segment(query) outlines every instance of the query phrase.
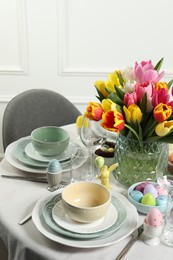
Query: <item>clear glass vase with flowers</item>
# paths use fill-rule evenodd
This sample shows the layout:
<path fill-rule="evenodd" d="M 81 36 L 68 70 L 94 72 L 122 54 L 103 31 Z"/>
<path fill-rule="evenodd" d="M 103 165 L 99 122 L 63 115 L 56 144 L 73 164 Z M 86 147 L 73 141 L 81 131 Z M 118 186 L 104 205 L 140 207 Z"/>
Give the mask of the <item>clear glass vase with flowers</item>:
<path fill-rule="evenodd" d="M 95 82 L 95 85 L 99 102 L 89 102 L 84 115 L 92 120 L 99 121 L 100 126 L 110 131 L 118 133 L 115 155 L 115 160 L 119 163 L 114 176 L 120 182 L 128 186 L 135 182 L 147 180 L 156 180 L 156 170 L 158 161 L 162 160 L 161 165 L 163 172 L 167 166 L 168 147 L 167 143 L 173 143 L 173 101 L 171 98 L 173 94 L 171 90 L 173 79 L 168 82 L 161 81 L 165 74 L 165 71 L 160 72 L 161 67 L 163 62 L 163 58 L 154 66 L 151 60 L 148 61 L 136 62 L 134 66 L 115 71 L 108 75 L 108 79 L 106 82 L 99 80 Z"/>

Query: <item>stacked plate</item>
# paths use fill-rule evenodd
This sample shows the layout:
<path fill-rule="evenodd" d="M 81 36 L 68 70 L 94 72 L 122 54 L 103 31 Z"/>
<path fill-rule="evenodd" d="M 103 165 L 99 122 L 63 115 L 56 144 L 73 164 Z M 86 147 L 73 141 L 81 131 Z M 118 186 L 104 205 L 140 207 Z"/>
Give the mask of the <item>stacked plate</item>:
<path fill-rule="evenodd" d="M 33 211 L 32 216 L 33 221 L 38 230 L 44 235 L 50 239 L 59 243 L 74 247 L 83 248 L 90 248 L 106 246 L 114 243 L 119 241 L 129 235 L 136 228 L 138 219 L 138 215 L 135 207 L 122 195 L 117 193 L 113 194 L 110 207 L 108 212 L 105 217 L 95 222 L 87 224 L 81 223 L 74 221 L 67 216 L 62 205 L 61 196 L 62 190 L 58 190 L 52 195 L 48 195 L 38 201 Z"/>
<path fill-rule="evenodd" d="M 70 166 L 70 162 L 72 151 L 75 152 L 79 146 L 79 145 L 71 141 L 70 140 L 69 145 L 68 147 L 64 153 L 56 157 L 49 157 L 41 155 L 35 150 L 31 142 L 31 138 L 29 137 L 24 137 L 12 143 L 6 148 L 5 155 L 6 160 L 12 165 L 17 168 L 24 171 L 38 173 L 45 173 L 45 170 L 49 162 L 53 159 L 58 159 L 61 164 L 62 170 L 64 171 L 68 171 Z"/>

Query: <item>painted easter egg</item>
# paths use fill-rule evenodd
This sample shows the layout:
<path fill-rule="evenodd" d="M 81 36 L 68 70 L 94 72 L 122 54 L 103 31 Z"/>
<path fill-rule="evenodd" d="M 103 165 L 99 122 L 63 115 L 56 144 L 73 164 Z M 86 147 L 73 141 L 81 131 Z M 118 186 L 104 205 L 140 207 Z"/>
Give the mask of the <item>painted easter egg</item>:
<path fill-rule="evenodd" d="M 143 193 L 144 195 L 148 193 L 154 194 L 153 195 L 156 199 L 158 197 L 158 193 L 154 185 L 150 184 L 147 184 L 144 189 Z"/>
<path fill-rule="evenodd" d="M 164 196 L 166 195 L 162 196 L 159 196 L 156 200 L 156 205 L 159 206 L 166 206 L 167 202 L 168 196 Z"/>
<path fill-rule="evenodd" d="M 142 199 L 143 195 L 143 193 L 137 190 L 133 190 L 130 194 L 133 200 L 135 200 L 135 201 L 140 203 Z"/>
<path fill-rule="evenodd" d="M 160 211 L 156 208 L 152 208 L 148 213 L 146 217 L 146 222 L 149 226 L 156 227 L 162 225 L 163 221 L 162 215 Z"/>
<path fill-rule="evenodd" d="M 154 194 L 148 193 L 144 195 L 141 201 L 142 204 L 151 206 L 155 206 L 156 204 L 156 200 L 154 196 L 152 195 Z"/>

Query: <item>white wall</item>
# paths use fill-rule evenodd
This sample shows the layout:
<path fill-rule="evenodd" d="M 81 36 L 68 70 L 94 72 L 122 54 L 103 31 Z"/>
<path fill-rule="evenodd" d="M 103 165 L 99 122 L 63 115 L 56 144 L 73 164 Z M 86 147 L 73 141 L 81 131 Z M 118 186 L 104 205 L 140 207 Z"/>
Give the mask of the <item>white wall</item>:
<path fill-rule="evenodd" d="M 152 59 L 155 63 L 163 56 L 165 59 L 164 68 L 166 72 L 165 80 L 170 80 L 173 76 L 173 56 L 172 52 L 173 40 L 172 32 L 173 28 L 172 18 L 173 2 L 169 0 L 159 0 L 155 1 L 147 0 L 143 1 L 133 0 L 130 1 L 126 0 L 119 1 L 115 0 L 5 0 L 0 0 L 0 115 L 0 124 L 2 123 L 3 111 L 8 101 L 14 96 L 19 93 L 32 88 L 46 88 L 59 92 L 67 97 L 83 112 L 88 101 L 94 99 L 96 94 L 93 85 L 96 79 L 106 79 L 108 73 L 128 65 L 133 65 L 136 60 L 138 61 Z M 0 153 L 2 156 L 3 151 L 2 147 L 1 128 L 0 129 Z"/>

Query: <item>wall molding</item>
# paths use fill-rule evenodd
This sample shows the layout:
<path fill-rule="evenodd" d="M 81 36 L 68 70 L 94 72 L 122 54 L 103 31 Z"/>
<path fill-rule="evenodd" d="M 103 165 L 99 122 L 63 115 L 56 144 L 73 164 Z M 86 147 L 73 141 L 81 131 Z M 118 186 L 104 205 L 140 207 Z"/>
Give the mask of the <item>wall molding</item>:
<path fill-rule="evenodd" d="M 68 61 L 68 46 L 69 42 L 68 37 L 68 26 L 67 21 L 68 17 L 67 13 L 68 9 L 68 0 L 59 0 L 58 3 L 58 44 L 59 52 L 58 50 L 59 69 L 58 73 L 62 76 L 107 76 L 107 74 L 112 72 L 116 69 L 116 65 L 115 63 L 115 67 L 85 67 L 81 66 L 77 67 L 73 67 L 69 66 Z M 173 78 L 173 73 L 172 68 L 168 68 L 166 69 L 167 73 L 165 75 L 165 80 L 168 79 L 168 81 Z"/>
<path fill-rule="evenodd" d="M 58 5 L 58 51 L 59 69 L 58 74 L 59 74 L 63 76 L 91 76 L 106 75 L 111 72 L 115 70 L 115 68 L 101 68 L 97 67 L 93 68 L 77 67 L 69 67 L 68 62 L 68 57 L 67 52 L 68 54 L 68 33 L 67 22 L 67 18 L 68 0 L 59 0 Z"/>
<path fill-rule="evenodd" d="M 15 66 L 0 66 L 0 75 L 6 74 L 10 75 L 21 74 L 27 75 L 28 73 L 28 57 L 27 38 L 26 13 L 26 0 L 16 0 L 16 9 L 17 15 L 16 19 L 17 27 L 18 45 L 19 57 L 19 65 Z"/>
<path fill-rule="evenodd" d="M 96 100 L 96 97 L 92 97 L 90 96 L 86 97 L 85 95 L 85 97 L 83 96 L 77 97 L 79 96 L 66 96 L 67 99 L 71 101 L 74 105 L 86 105 L 89 101 L 94 100 Z M 0 104 L 3 103 L 7 103 L 15 96 L 9 95 L 0 95 Z"/>

